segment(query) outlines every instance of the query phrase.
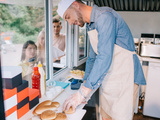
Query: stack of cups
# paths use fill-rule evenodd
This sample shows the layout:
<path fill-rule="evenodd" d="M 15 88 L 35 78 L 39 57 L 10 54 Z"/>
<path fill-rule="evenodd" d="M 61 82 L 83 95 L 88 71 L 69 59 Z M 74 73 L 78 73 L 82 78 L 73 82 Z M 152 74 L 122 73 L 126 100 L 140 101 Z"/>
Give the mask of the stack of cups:
<path fill-rule="evenodd" d="M 62 87 L 58 86 L 54 87 L 47 87 L 46 94 L 47 98 L 52 99 L 58 95 L 62 90 Z"/>

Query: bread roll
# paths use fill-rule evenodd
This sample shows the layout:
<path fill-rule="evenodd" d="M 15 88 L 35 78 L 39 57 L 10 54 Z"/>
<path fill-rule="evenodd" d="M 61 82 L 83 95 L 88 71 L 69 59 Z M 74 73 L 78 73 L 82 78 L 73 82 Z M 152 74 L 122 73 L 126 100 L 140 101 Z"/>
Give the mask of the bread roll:
<path fill-rule="evenodd" d="M 36 110 L 37 109 L 42 106 L 47 105 L 51 105 L 52 101 L 51 100 L 47 100 L 42 102 L 34 109 L 33 114 L 34 115 L 39 115 L 35 112 Z"/>
<path fill-rule="evenodd" d="M 52 102 L 51 105 L 54 105 L 58 108 L 60 105 L 60 103 L 58 102 Z"/>
<path fill-rule="evenodd" d="M 72 114 L 76 111 L 72 109 L 74 108 L 70 107 L 68 111 L 64 110 L 64 113 L 68 114 Z"/>
<path fill-rule="evenodd" d="M 57 110 L 56 106 L 52 105 L 44 105 L 40 107 L 35 110 L 35 111 L 37 114 L 41 114 L 43 112 L 47 110 L 53 110 L 53 111 Z"/>
<path fill-rule="evenodd" d="M 62 113 L 57 113 L 57 115 L 55 119 L 56 120 L 67 120 L 67 118 L 66 114 Z"/>
<path fill-rule="evenodd" d="M 54 111 L 50 110 L 45 110 L 47 111 L 42 112 L 41 117 L 42 120 L 52 120 L 56 118 L 56 113 Z"/>

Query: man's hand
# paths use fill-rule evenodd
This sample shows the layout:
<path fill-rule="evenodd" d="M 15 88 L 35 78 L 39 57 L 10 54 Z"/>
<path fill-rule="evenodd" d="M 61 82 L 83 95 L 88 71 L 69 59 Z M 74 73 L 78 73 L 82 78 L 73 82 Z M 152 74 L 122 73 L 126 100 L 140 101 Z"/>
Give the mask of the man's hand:
<path fill-rule="evenodd" d="M 63 105 L 63 110 L 64 110 L 68 111 L 71 106 L 72 106 L 73 110 L 75 110 L 77 106 L 81 104 L 82 103 L 86 103 L 87 102 L 85 98 L 86 97 L 88 96 L 91 91 L 91 89 L 87 88 L 84 86 L 82 86 L 79 91 L 78 91 L 70 96 L 70 97 L 66 99 Z"/>

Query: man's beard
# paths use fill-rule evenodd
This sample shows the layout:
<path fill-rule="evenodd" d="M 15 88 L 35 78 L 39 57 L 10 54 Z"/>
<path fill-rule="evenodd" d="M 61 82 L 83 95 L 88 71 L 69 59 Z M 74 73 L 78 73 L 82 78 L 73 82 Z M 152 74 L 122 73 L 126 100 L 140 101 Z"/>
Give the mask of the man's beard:
<path fill-rule="evenodd" d="M 78 11 L 77 10 L 78 22 L 81 24 L 78 26 L 83 27 L 85 23 L 83 20 L 81 13 Z"/>

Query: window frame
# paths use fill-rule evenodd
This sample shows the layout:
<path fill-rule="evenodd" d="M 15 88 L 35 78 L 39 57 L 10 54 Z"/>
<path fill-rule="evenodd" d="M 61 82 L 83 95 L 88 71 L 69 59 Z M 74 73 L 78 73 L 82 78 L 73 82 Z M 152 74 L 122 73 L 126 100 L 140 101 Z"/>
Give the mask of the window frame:
<path fill-rule="evenodd" d="M 3 90 L 3 81 L 1 73 L 2 73 L 1 64 L 1 52 L 0 54 L 0 107 L 1 105 L 0 110 L 0 116 L 1 120 L 5 120 L 5 114 L 4 107 L 4 103 Z"/>
<path fill-rule="evenodd" d="M 53 52 L 53 47 L 50 45 L 53 45 L 53 34 L 52 19 L 52 9 L 53 7 L 52 0 L 45 0 L 45 19 L 46 17 L 45 24 L 45 33 L 46 31 L 45 37 L 45 41 L 46 45 L 45 43 L 46 58 L 46 81 L 53 79 L 53 63 L 52 65 L 53 61 L 53 54 L 52 56 Z"/>
<path fill-rule="evenodd" d="M 46 62 L 47 60 L 49 67 L 47 74 L 49 75 L 49 79 L 46 80 L 46 85 L 50 80 L 52 81 L 56 80 L 65 81 L 65 79 L 61 76 L 67 76 L 68 73 L 69 75 L 69 71 L 75 67 L 76 67 L 86 62 L 87 59 L 89 54 L 89 41 L 87 33 L 87 29 L 86 32 L 86 56 L 81 59 L 79 59 L 79 28 L 78 26 L 70 25 L 66 22 L 65 21 L 66 27 L 66 45 L 66 63 L 66 67 L 58 71 L 54 74 L 53 73 L 54 68 L 53 67 L 53 55 L 51 50 L 53 50 L 50 48 L 48 52 L 48 50 L 46 50 L 46 55 L 47 57 L 48 55 L 49 61 L 48 61 L 46 56 Z M 49 43 L 47 43 L 51 45 L 49 47 L 54 47 L 52 45 L 53 41 L 51 40 L 54 40 L 50 38 Z M 53 28 L 48 29 L 51 30 L 52 30 L 52 32 L 49 32 L 52 37 L 53 35 Z M 52 10 L 50 6 L 50 11 L 49 9 L 50 15 L 52 14 Z M 52 22 L 50 21 L 47 22 L 51 22 L 49 27 L 52 27 Z M 85 2 L 85 4 L 90 4 L 90 2 Z M 53 5 L 54 3 L 52 4 L 50 1 L 50 5 Z M 47 21 L 47 15 L 46 17 L 46 23 Z"/>
<path fill-rule="evenodd" d="M 86 56 L 85 56 L 81 59 L 80 60 L 79 53 L 79 28 L 81 27 L 78 26 L 73 27 L 75 28 L 74 31 L 75 31 L 74 34 L 75 35 L 74 40 L 74 66 L 76 67 L 86 62 L 86 61 L 88 57 L 89 51 L 89 40 L 88 39 L 87 30 L 85 31 L 86 33 L 85 39 L 86 41 L 85 40 L 86 44 L 86 48 L 85 51 L 86 49 L 85 53 L 86 51 Z"/>
<path fill-rule="evenodd" d="M 56 80 L 59 81 L 65 81 L 65 77 L 61 77 L 63 76 L 67 76 L 67 73 L 68 75 L 70 71 L 73 67 L 73 61 L 72 63 L 73 59 L 72 60 L 73 52 L 73 46 L 72 48 L 73 44 L 73 33 L 72 35 L 73 31 L 72 33 L 73 29 L 73 26 L 70 25 L 66 22 L 65 21 L 66 27 L 66 38 L 65 36 L 66 40 L 66 49 L 67 47 L 66 53 L 66 57 L 67 55 L 66 60 L 66 65 L 67 65 L 66 67 L 62 69 L 57 72 L 55 72 L 57 73 L 53 75 L 53 77 L 52 81 Z M 48 81 L 47 82 L 48 84 Z"/>

